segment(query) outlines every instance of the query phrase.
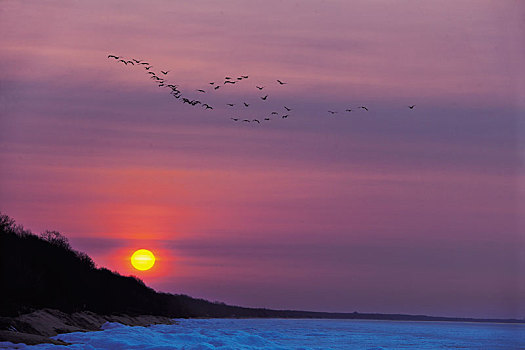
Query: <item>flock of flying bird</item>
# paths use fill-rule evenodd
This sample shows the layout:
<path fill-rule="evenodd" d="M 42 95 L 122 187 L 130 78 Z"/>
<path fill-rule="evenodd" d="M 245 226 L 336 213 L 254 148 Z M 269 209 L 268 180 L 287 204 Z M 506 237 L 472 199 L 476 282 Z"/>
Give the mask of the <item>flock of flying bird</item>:
<path fill-rule="evenodd" d="M 198 106 L 207 110 L 212 110 L 216 107 L 192 97 L 185 93 L 184 95 L 179 85 L 167 82 L 167 76 L 170 71 L 161 70 L 155 73 L 154 67 L 148 62 L 132 58 L 129 60 L 121 56 L 110 54 L 107 59 L 114 59 L 117 63 L 121 63 L 127 66 L 129 65 L 133 66 L 142 67 L 158 87 L 169 89 L 172 96 L 183 104 L 187 104 L 194 107 Z M 274 118 L 287 119 L 291 114 L 292 108 L 283 105 L 284 112 L 280 112 L 273 110 L 261 118 L 248 119 L 239 117 L 229 117 L 232 121 L 237 122 L 262 124 L 260 122 L 267 122 Z M 228 76 L 224 77 L 222 84 L 217 82 L 209 82 L 210 87 L 208 91 L 204 89 L 196 89 L 194 93 L 205 94 L 209 92 L 215 91 L 220 89 L 227 85 L 234 85 L 248 79 L 249 75 L 241 75 L 238 77 L 232 77 Z M 251 103 L 244 102 L 240 103 L 226 103 L 227 108 L 233 108 L 236 106 L 241 106 L 241 108 L 248 108 Z M 368 112 L 369 110 L 367 106 L 360 106 L 353 109 L 348 107 L 344 112 L 351 112 L 358 109 Z M 282 86 L 288 84 L 280 79 L 276 79 L 277 86 Z M 254 85 L 258 91 L 262 91 L 266 87 L 258 85 Z M 259 96 L 261 101 L 267 101 L 269 94 L 263 96 Z M 331 110 L 326 111 L 331 115 L 335 115 L 339 111 Z M 409 105 L 409 109 L 414 109 L 415 105 Z"/>

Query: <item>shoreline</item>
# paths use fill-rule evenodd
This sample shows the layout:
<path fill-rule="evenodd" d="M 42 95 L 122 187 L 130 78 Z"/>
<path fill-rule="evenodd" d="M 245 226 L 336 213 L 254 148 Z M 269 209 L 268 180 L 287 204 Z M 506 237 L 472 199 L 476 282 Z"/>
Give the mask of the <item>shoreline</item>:
<path fill-rule="evenodd" d="M 172 318 L 161 316 L 145 315 L 131 316 L 123 314 L 107 315 L 100 315 L 90 311 L 77 312 L 69 314 L 58 310 L 45 308 L 40 310 L 14 317 L 0 317 L 0 342 L 8 341 L 15 344 L 22 343 L 29 345 L 34 345 L 44 343 L 50 343 L 58 345 L 68 345 L 68 343 L 50 338 L 62 333 L 100 331 L 102 325 L 108 322 L 117 322 L 129 326 L 147 326 L 157 324 L 178 324 Z"/>
<path fill-rule="evenodd" d="M 58 345 L 70 345 L 70 343 L 50 338 L 60 334 L 74 332 L 85 332 L 100 331 L 102 325 L 108 322 L 116 322 L 128 326 L 140 326 L 144 327 L 157 324 L 179 324 L 177 319 L 164 316 L 144 315 L 131 316 L 124 314 L 102 315 L 89 311 L 68 313 L 53 309 L 46 308 L 13 317 L 0 317 L 0 342 L 10 342 L 14 344 L 20 344 L 33 345 L 47 343 Z M 300 317 L 219 317 L 220 318 L 251 319 L 327 320 L 378 321 L 427 322 L 480 323 L 472 320 L 444 320 L 400 319 L 354 318 Z M 525 322 L 486 322 L 490 323 L 515 324 L 523 325 Z M 217 317 L 193 317 L 193 319 L 213 319 Z"/>

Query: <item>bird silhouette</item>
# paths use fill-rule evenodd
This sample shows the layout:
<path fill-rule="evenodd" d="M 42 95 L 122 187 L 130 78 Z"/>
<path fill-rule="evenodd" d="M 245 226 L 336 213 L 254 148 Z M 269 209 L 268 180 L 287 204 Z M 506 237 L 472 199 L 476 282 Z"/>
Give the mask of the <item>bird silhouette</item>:
<path fill-rule="evenodd" d="M 253 119 L 253 121 L 259 123 L 260 125 L 260 121 L 257 119 Z"/>
<path fill-rule="evenodd" d="M 236 104 L 230 103 L 226 104 L 229 106 L 233 106 Z"/>
<path fill-rule="evenodd" d="M 332 114 L 332 115 L 338 113 L 335 111 L 328 110 L 328 112 Z"/>
<path fill-rule="evenodd" d="M 284 107 L 287 111 L 291 111 L 292 109 L 285 106 Z"/>
<path fill-rule="evenodd" d="M 132 60 L 138 64 L 142 63 L 140 62 L 142 61 L 134 59 Z"/>
<path fill-rule="evenodd" d="M 269 121 L 271 119 L 269 118 L 264 118 L 265 121 Z"/>
<path fill-rule="evenodd" d="M 234 121 L 238 121 L 240 119 L 238 118 L 229 118 Z"/>
<path fill-rule="evenodd" d="M 211 82 L 208 84 L 213 85 L 215 84 L 215 82 Z"/>
<path fill-rule="evenodd" d="M 263 100 L 266 100 L 268 96 L 268 95 L 263 96 L 265 97 L 259 97 Z"/>
<path fill-rule="evenodd" d="M 142 62 L 139 64 L 144 65 L 151 65 L 147 62 Z"/>
<path fill-rule="evenodd" d="M 412 106 L 408 106 L 409 109 L 414 109 L 415 105 L 410 105 Z"/>
<path fill-rule="evenodd" d="M 118 61 L 118 62 L 122 62 L 126 65 L 127 65 L 127 61 L 126 61 L 122 59 L 121 59 L 119 60 Z"/>
<path fill-rule="evenodd" d="M 117 60 L 121 57 L 113 55 L 108 55 L 108 58 L 113 58 Z"/>
<path fill-rule="evenodd" d="M 229 80 L 233 78 L 230 77 L 226 77 L 223 79 Z"/>
<path fill-rule="evenodd" d="M 205 93 L 205 90 L 199 89 L 195 90 L 198 91 L 202 93 Z"/>
<path fill-rule="evenodd" d="M 264 86 L 262 87 L 256 86 L 257 89 L 261 90 L 265 87 Z"/>
<path fill-rule="evenodd" d="M 368 108 L 364 106 L 360 106 L 359 108 L 361 108 L 367 111 L 368 111 Z"/>
<path fill-rule="evenodd" d="M 145 67 L 145 69 L 149 71 L 153 66 L 147 66 L 149 67 Z"/>
<path fill-rule="evenodd" d="M 279 113 L 275 111 L 272 111 L 271 113 L 272 115 L 276 115 Z"/>
<path fill-rule="evenodd" d="M 162 71 L 161 69 L 161 73 L 164 73 L 162 74 L 166 75 L 171 71 Z"/>
<path fill-rule="evenodd" d="M 351 112 L 353 110 L 351 109 L 346 109 L 347 112 Z"/>
<path fill-rule="evenodd" d="M 221 87 L 219 86 L 215 86 L 214 89 L 215 90 L 219 89 Z"/>
<path fill-rule="evenodd" d="M 250 78 L 249 77 L 249 76 L 244 75 L 246 76 L 241 76 L 241 78 L 246 79 Z"/>
<path fill-rule="evenodd" d="M 213 107 L 205 103 L 201 105 L 204 107 L 205 107 L 206 111 L 208 109 L 213 109 Z"/>
<path fill-rule="evenodd" d="M 281 85 L 288 84 L 286 82 L 282 82 L 281 80 L 277 80 L 277 82 Z"/>
<path fill-rule="evenodd" d="M 224 83 L 225 85 L 227 83 L 234 84 L 237 82 L 233 81 L 226 80 Z"/>
<path fill-rule="evenodd" d="M 243 122 L 250 122 L 250 120 L 246 119 L 244 119 Z"/>
<path fill-rule="evenodd" d="M 130 60 L 128 60 L 127 63 L 129 63 L 133 65 L 134 65 L 134 62 Z"/>
<path fill-rule="evenodd" d="M 289 115 L 284 115 L 283 114 L 282 119 L 288 118 Z"/>
<path fill-rule="evenodd" d="M 243 103 L 246 108 L 247 106 L 248 108 L 249 104 L 245 102 Z"/>

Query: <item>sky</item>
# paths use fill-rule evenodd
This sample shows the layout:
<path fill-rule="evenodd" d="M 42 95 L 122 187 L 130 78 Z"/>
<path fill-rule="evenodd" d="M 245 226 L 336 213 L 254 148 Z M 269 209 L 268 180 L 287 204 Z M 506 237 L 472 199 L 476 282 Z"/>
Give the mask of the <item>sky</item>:
<path fill-rule="evenodd" d="M 98 265 L 126 275 L 135 275 L 157 290 L 243 306 L 321 311 L 399 313 L 474 317 L 525 318 L 524 160 L 525 62 L 525 5 L 520 1 L 313 0 L 219 1 L 3 1 L 0 9 L 0 210 L 35 233 L 55 229 L 68 237 L 74 249 L 88 253 Z M 164 87 L 157 86 L 144 69 L 106 57 L 111 54 L 150 62 L 154 71 L 169 70 L 166 80 L 179 86 L 187 97 L 209 102 L 213 110 L 181 103 Z M 128 257 L 138 248 L 150 249 L 158 258 L 153 270 L 134 271 Z M 225 77 L 250 76 L 234 84 L 223 84 Z M 211 81 L 222 87 L 213 91 Z"/>

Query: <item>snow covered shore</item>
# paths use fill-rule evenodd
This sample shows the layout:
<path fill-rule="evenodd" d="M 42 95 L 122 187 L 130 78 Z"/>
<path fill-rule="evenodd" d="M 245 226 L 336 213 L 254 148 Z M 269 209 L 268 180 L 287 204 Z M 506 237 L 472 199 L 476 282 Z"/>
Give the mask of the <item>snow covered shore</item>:
<path fill-rule="evenodd" d="M 43 309 L 31 313 L 22 315 L 15 317 L 0 317 L 0 341 L 9 341 L 13 343 L 37 344 L 42 343 L 67 344 L 62 341 L 49 338 L 61 333 L 94 331 L 101 330 L 101 326 L 107 322 L 116 322 L 130 326 L 145 326 L 157 324 L 173 324 L 177 323 L 168 317 L 145 315 L 136 316 L 122 315 L 99 315 L 88 311 L 69 314 L 57 310 L 49 309 Z"/>
<path fill-rule="evenodd" d="M 33 346 L 4 342 L 0 342 L 0 349 L 37 350 L 55 350 L 59 349 L 80 350 L 261 350 L 345 350 L 352 349 L 361 350 L 414 349 L 423 350 L 446 349 L 489 349 L 494 350 L 525 349 L 525 338 L 524 325 L 518 324 L 444 322 L 383 321 L 361 320 L 298 319 L 179 319 L 175 325 L 166 325 L 162 324 L 145 327 L 131 327 L 116 323 L 104 323 L 101 331 L 64 333 L 52 338 L 73 344 L 66 347 L 52 344 L 40 344 Z"/>

